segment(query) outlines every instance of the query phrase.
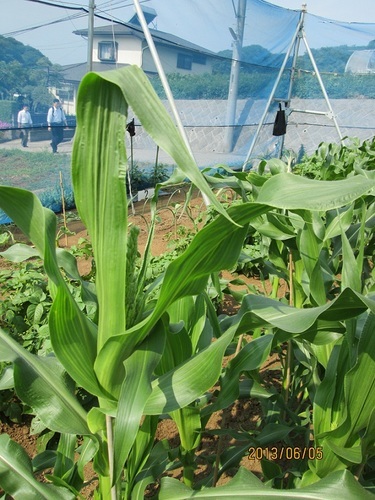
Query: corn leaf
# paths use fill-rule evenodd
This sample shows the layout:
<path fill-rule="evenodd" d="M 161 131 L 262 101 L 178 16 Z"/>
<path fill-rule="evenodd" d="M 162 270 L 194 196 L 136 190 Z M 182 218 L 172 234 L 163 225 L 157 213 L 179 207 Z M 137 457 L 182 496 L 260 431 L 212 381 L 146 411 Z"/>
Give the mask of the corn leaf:
<path fill-rule="evenodd" d="M 267 324 L 278 328 L 291 334 L 300 334 L 310 329 L 317 320 L 340 321 L 356 316 L 364 312 L 369 308 L 375 312 L 375 301 L 352 290 L 348 287 L 336 298 L 323 306 L 311 308 L 303 309 L 294 308 L 278 301 L 261 296 L 249 295 L 245 297 L 238 313 L 223 322 L 223 328 L 227 328 L 233 324 L 237 324 L 237 329 L 236 333 L 243 333 Z M 285 342 L 286 337 L 282 336 Z"/>
<path fill-rule="evenodd" d="M 287 173 L 281 173 L 270 178 L 263 186 L 260 190 L 257 202 L 267 204 L 277 208 L 293 210 L 294 209 L 302 209 L 314 211 L 324 211 L 348 205 L 361 196 L 367 193 L 375 188 L 375 181 L 371 180 L 359 175 L 344 180 L 332 181 L 325 181 L 308 179 L 300 176 Z"/>
<path fill-rule="evenodd" d="M 98 348 L 112 335 L 126 331 L 125 311 L 126 273 L 127 211 L 127 202 L 125 181 L 126 171 L 126 155 L 124 142 L 126 122 L 127 106 L 120 89 L 114 85 L 109 87 L 106 81 L 91 72 L 83 80 L 79 88 L 77 104 L 77 125 L 72 156 L 72 178 L 76 205 L 80 215 L 86 226 L 91 239 L 96 265 L 96 287 L 99 305 Z"/>
<path fill-rule="evenodd" d="M 143 412 L 148 415 L 153 415 L 167 413 L 185 407 L 197 399 L 216 383 L 221 371 L 223 357 L 226 349 L 232 339 L 232 331 L 230 329 L 217 340 L 186 362 L 174 369 L 159 377 L 152 382 L 152 393 L 148 399 Z"/>
<path fill-rule="evenodd" d="M 130 357 L 124 362 L 125 370 L 125 377 L 121 389 L 116 417 L 116 422 L 114 436 L 114 455 L 115 459 L 114 466 L 114 477 L 115 483 L 120 477 L 123 469 L 123 465 L 126 461 L 136 438 L 141 418 L 144 413 L 144 408 L 148 398 L 152 391 L 151 381 L 155 368 L 159 362 L 164 349 L 165 339 L 164 326 L 161 320 L 154 330 Z"/>
<path fill-rule="evenodd" d="M 317 439 L 327 452 L 327 458 L 321 461 L 315 460 L 314 465 L 314 472 L 322 477 L 330 471 L 345 467 L 343 460 L 355 463 L 361 463 L 367 453 L 366 449 L 362 450 L 360 446 L 360 433 L 367 429 L 372 422 L 373 413 L 375 406 L 375 338 L 374 334 L 375 322 L 375 314 L 370 314 L 363 328 L 358 347 L 358 358 L 354 367 L 346 373 L 344 380 L 344 390 L 342 410 L 339 423 L 325 422 L 330 426 L 330 431 L 317 434 Z M 325 407 L 319 407 L 316 419 L 321 414 Z M 328 453 L 328 448 L 331 448 L 335 456 Z M 332 385 L 338 389 L 337 384 Z M 371 446 L 372 442 L 367 444 Z"/>
<path fill-rule="evenodd" d="M 38 416 L 48 428 L 55 431 L 76 434 L 90 434 L 86 421 L 86 413 L 73 394 L 71 382 L 67 378 L 62 367 L 56 358 L 50 357 L 41 358 L 32 354 L 22 347 L 0 328 L 0 361 L 12 361 L 14 365 L 14 378 L 17 394 L 24 402 L 34 409 Z"/>
<path fill-rule="evenodd" d="M 203 415 L 214 412 L 227 407 L 235 401 L 239 395 L 239 379 L 241 372 L 255 370 L 261 366 L 269 354 L 273 339 L 273 335 L 265 335 L 247 343 L 233 360 L 228 365 L 224 375 L 221 380 L 221 390 L 215 402 L 211 405 L 205 408 L 202 412 Z"/>
<path fill-rule="evenodd" d="M 197 499 L 204 498 L 226 499 L 230 500 L 234 498 L 247 499 L 251 498 L 265 500 L 274 500 L 280 498 L 304 500 L 335 500 L 340 497 L 346 500 L 370 499 L 374 496 L 365 490 L 354 478 L 348 471 L 330 474 L 328 477 L 312 485 L 304 488 L 292 490 L 278 490 L 272 489 L 264 485 L 255 475 L 243 468 L 241 468 L 234 478 L 226 485 L 214 488 L 207 488 L 200 491 L 194 491 L 190 489 L 177 480 L 170 478 L 162 478 L 161 483 L 161 490 L 159 496 L 160 500 L 182 500 L 188 498 L 193 498 Z"/>
<path fill-rule="evenodd" d="M 324 286 L 323 275 L 320 266 L 319 259 L 322 247 L 322 242 L 315 233 L 313 227 L 312 212 L 304 211 L 303 216 L 305 223 L 303 229 L 299 232 L 297 240 L 298 244 L 298 249 L 310 282 L 309 290 L 312 298 L 316 305 L 322 305 L 326 303 L 326 295 Z"/>
<path fill-rule="evenodd" d="M 18 263 L 33 257 L 40 257 L 38 250 L 25 244 L 20 243 L 16 243 L 3 252 L 0 252 L 0 255 L 9 261 Z"/>
<path fill-rule="evenodd" d="M 56 301 L 51 308 L 50 318 L 50 332 L 52 345 L 56 355 L 70 375 L 78 384 L 90 392 L 99 396 L 103 394 L 93 369 L 94 360 L 96 356 L 96 326 L 92 324 L 79 308 L 72 296 L 60 272 L 55 246 L 56 228 L 56 217 L 50 210 L 43 208 L 38 198 L 33 194 L 22 189 L 0 186 L 0 206 L 34 244 L 44 262 L 45 270 L 55 286 Z"/>
<path fill-rule="evenodd" d="M 169 265 L 165 275 L 157 304 L 151 315 L 140 323 L 122 335 L 112 336 L 99 353 L 95 368 L 102 385 L 114 395 L 118 394 L 118 388 L 123 376 L 123 371 L 119 367 L 119 360 L 123 360 L 130 355 L 136 345 L 142 341 L 170 305 L 178 299 L 190 295 L 197 295 L 204 291 L 209 275 L 213 272 L 229 268 L 235 263 L 240 252 L 247 228 L 235 225 L 223 216 L 220 216 L 210 224 L 201 230 L 193 240 L 186 251 Z M 228 210 L 230 217 L 234 219 L 236 223 L 242 226 L 252 217 L 266 211 L 269 208 L 255 204 L 244 204 L 232 208 Z"/>
<path fill-rule="evenodd" d="M 33 498 L 49 500 L 74 500 L 75 495 L 65 488 L 60 488 L 53 485 L 40 483 L 34 478 L 31 460 L 24 449 L 19 444 L 12 441 L 8 435 L 2 434 L 0 437 L 0 487 L 8 494 L 15 498 L 29 499 Z"/>

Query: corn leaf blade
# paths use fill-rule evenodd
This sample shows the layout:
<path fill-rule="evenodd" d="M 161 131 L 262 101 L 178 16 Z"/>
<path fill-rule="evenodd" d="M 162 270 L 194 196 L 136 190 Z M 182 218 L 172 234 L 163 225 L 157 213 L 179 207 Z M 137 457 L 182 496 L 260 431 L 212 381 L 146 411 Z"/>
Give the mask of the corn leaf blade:
<path fill-rule="evenodd" d="M 12 361 L 14 365 L 14 380 L 17 393 L 24 402 L 33 408 L 45 425 L 56 432 L 64 432 L 74 434 L 90 434 L 86 421 L 86 413 L 72 393 L 64 375 L 62 367 L 55 358 L 43 358 L 33 355 L 24 349 L 0 328 L 0 344 L 1 348 L 0 361 Z"/>
<path fill-rule="evenodd" d="M 308 179 L 303 177 L 287 173 L 281 173 L 270 178 L 261 188 L 257 199 L 258 203 L 262 203 L 271 205 L 276 208 L 287 209 L 291 210 L 296 209 L 302 209 L 314 211 L 326 211 L 348 205 L 361 196 L 367 193 L 375 188 L 375 181 L 359 175 L 344 180 L 332 181 L 325 181 Z"/>
<path fill-rule="evenodd" d="M 228 483 L 223 486 L 212 488 L 207 488 L 200 491 L 193 491 L 175 479 L 167 478 L 162 478 L 161 483 L 161 491 L 159 496 L 160 500 L 180 500 L 188 498 L 193 498 L 197 499 L 204 498 L 226 499 L 239 498 L 244 500 L 250 498 L 265 500 L 274 500 L 280 498 L 304 500 L 335 500 L 340 497 L 349 500 L 357 500 L 360 498 L 364 500 L 373 498 L 373 495 L 365 490 L 354 478 L 348 471 L 331 474 L 324 479 L 314 484 L 304 488 L 292 490 L 278 490 L 272 489 L 264 485 L 255 475 L 243 468 L 241 468 L 234 478 Z"/>
<path fill-rule="evenodd" d="M 53 485 L 40 483 L 34 477 L 31 461 L 24 449 L 19 444 L 12 441 L 8 435 L 2 434 L 0 437 L 0 486 L 7 494 L 11 495 L 15 498 L 35 498 L 49 500 L 74 500 L 75 495 L 67 489 L 57 487 Z"/>

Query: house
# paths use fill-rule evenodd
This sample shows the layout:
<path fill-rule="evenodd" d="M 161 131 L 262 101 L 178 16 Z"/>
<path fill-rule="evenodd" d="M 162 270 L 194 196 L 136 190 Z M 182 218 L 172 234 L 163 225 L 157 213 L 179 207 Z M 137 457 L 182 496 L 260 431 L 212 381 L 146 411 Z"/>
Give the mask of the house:
<path fill-rule="evenodd" d="M 354 51 L 348 60 L 345 68 L 345 72 L 349 73 L 360 74 L 371 74 L 375 73 L 375 50 L 367 49 L 369 50 L 360 50 Z"/>
<path fill-rule="evenodd" d="M 136 14 L 132 19 L 126 24 L 113 24 L 94 28 L 93 35 L 93 49 L 92 70 L 99 72 L 135 64 L 142 68 L 149 75 L 156 74 L 157 70 L 152 57 L 144 34 Z M 208 73 L 212 73 L 212 65 L 215 54 L 202 47 L 171 34 L 154 29 L 149 30 L 158 52 L 161 63 L 166 73 L 178 73 L 188 75 Z M 63 70 L 64 80 L 71 89 L 68 93 L 74 100 L 79 83 L 87 71 L 87 62 L 66 66 Z M 146 20 L 149 24 L 157 17 L 154 9 L 143 7 Z M 88 34 L 88 29 L 73 31 L 77 35 L 87 38 Z M 58 96 L 63 99 L 65 108 L 66 100 L 57 92 Z M 71 100 L 68 107 L 72 108 Z"/>

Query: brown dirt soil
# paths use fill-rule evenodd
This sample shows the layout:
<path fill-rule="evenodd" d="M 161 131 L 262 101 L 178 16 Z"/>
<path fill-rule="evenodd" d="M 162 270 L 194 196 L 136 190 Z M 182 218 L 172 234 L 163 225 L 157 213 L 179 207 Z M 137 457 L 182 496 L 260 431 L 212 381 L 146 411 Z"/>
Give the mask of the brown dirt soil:
<path fill-rule="evenodd" d="M 152 255 L 157 256 L 168 250 L 169 241 L 179 238 L 179 226 L 192 229 L 193 225 L 192 219 L 196 218 L 204 207 L 202 198 L 195 192 L 189 204 L 188 214 L 182 210 L 186 197 L 186 192 L 183 188 L 161 197 L 158 203 L 158 212 L 159 220 L 156 226 L 152 247 Z M 206 427 L 206 431 L 213 431 L 217 429 L 248 430 L 255 429 L 260 422 L 261 414 L 260 404 L 256 401 L 250 400 L 240 400 L 224 410 L 212 415 Z M 208 432 L 204 432 L 198 454 L 198 467 L 195 479 L 200 480 L 212 470 L 212 465 L 207 465 L 207 461 L 199 459 L 199 455 L 214 456 L 218 450 L 224 450 L 229 446 L 240 444 L 227 435 L 221 438 Z M 0 414 L 0 432 L 9 434 L 11 438 L 22 445 L 31 458 L 36 454 L 37 437 L 29 434 L 29 418 L 22 424 L 14 424 Z M 146 244 L 150 219 L 150 202 L 136 202 L 134 206 L 134 213 L 129 206 L 129 222 L 140 227 L 139 244 L 139 250 L 141 254 Z M 87 231 L 80 220 L 70 220 L 66 225 L 69 231 L 59 238 L 59 247 L 70 247 L 77 244 L 81 238 L 88 238 Z M 162 419 L 159 424 L 156 440 L 168 439 L 172 447 L 179 446 L 179 439 L 176 426 L 171 419 Z M 280 365 L 278 356 L 273 355 L 267 361 L 261 371 L 262 378 L 277 382 Z M 91 483 L 82 491 L 84 498 L 93 498 L 93 492 L 96 486 L 95 475 L 89 466 L 86 471 L 86 480 Z M 232 314 L 236 312 L 239 306 L 230 295 L 226 295 L 220 312 L 226 314 Z M 261 477 L 261 468 L 259 460 L 250 460 L 245 457 L 240 464 Z M 80 259 L 79 264 L 80 273 L 84 276 L 91 271 L 91 260 Z M 257 279 L 240 276 L 246 283 L 262 290 L 262 285 Z M 226 472 L 220 479 L 217 484 L 225 484 L 233 475 L 237 469 Z M 180 479 L 182 475 L 182 469 L 176 469 L 167 474 Z M 24 236 L 16 230 L 12 233 L 17 241 L 25 241 Z M 232 285 L 235 290 L 245 290 L 247 285 Z M 232 279 L 232 275 L 227 271 L 222 274 L 223 279 Z M 0 268 L 9 267 L 0 257 Z M 280 294 L 285 294 L 285 284 L 280 285 Z M 65 225 L 60 217 L 61 227 Z"/>

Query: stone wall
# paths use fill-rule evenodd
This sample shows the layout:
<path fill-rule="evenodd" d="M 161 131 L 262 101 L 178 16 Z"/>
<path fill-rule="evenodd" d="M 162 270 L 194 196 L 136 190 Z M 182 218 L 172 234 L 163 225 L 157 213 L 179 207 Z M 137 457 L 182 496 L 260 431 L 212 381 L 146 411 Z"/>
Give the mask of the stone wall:
<path fill-rule="evenodd" d="M 193 151 L 198 151 L 204 153 L 225 153 L 226 119 L 226 100 L 177 100 L 176 105 Z M 321 142 L 339 142 L 339 137 L 333 121 L 323 114 L 314 114 L 309 112 L 329 113 L 329 109 L 324 99 L 315 99 L 305 100 L 297 99 L 292 101 L 284 147 L 298 153 L 302 148 L 307 154 L 315 151 Z M 330 102 L 340 128 L 343 137 L 356 137 L 363 141 L 375 135 L 375 99 L 332 99 Z M 246 99 L 238 101 L 236 123 L 234 130 L 233 155 L 246 156 L 260 120 L 265 110 L 267 101 L 263 100 Z M 271 152 L 276 146 L 278 139 L 272 136 L 272 128 L 277 109 L 275 104 L 265 120 L 266 125 L 262 128 L 254 151 L 260 155 Z M 134 139 L 134 148 L 155 148 L 153 141 L 143 132 L 141 128 L 137 127 L 137 133 Z M 165 103 L 166 107 L 170 110 L 169 104 Z"/>

